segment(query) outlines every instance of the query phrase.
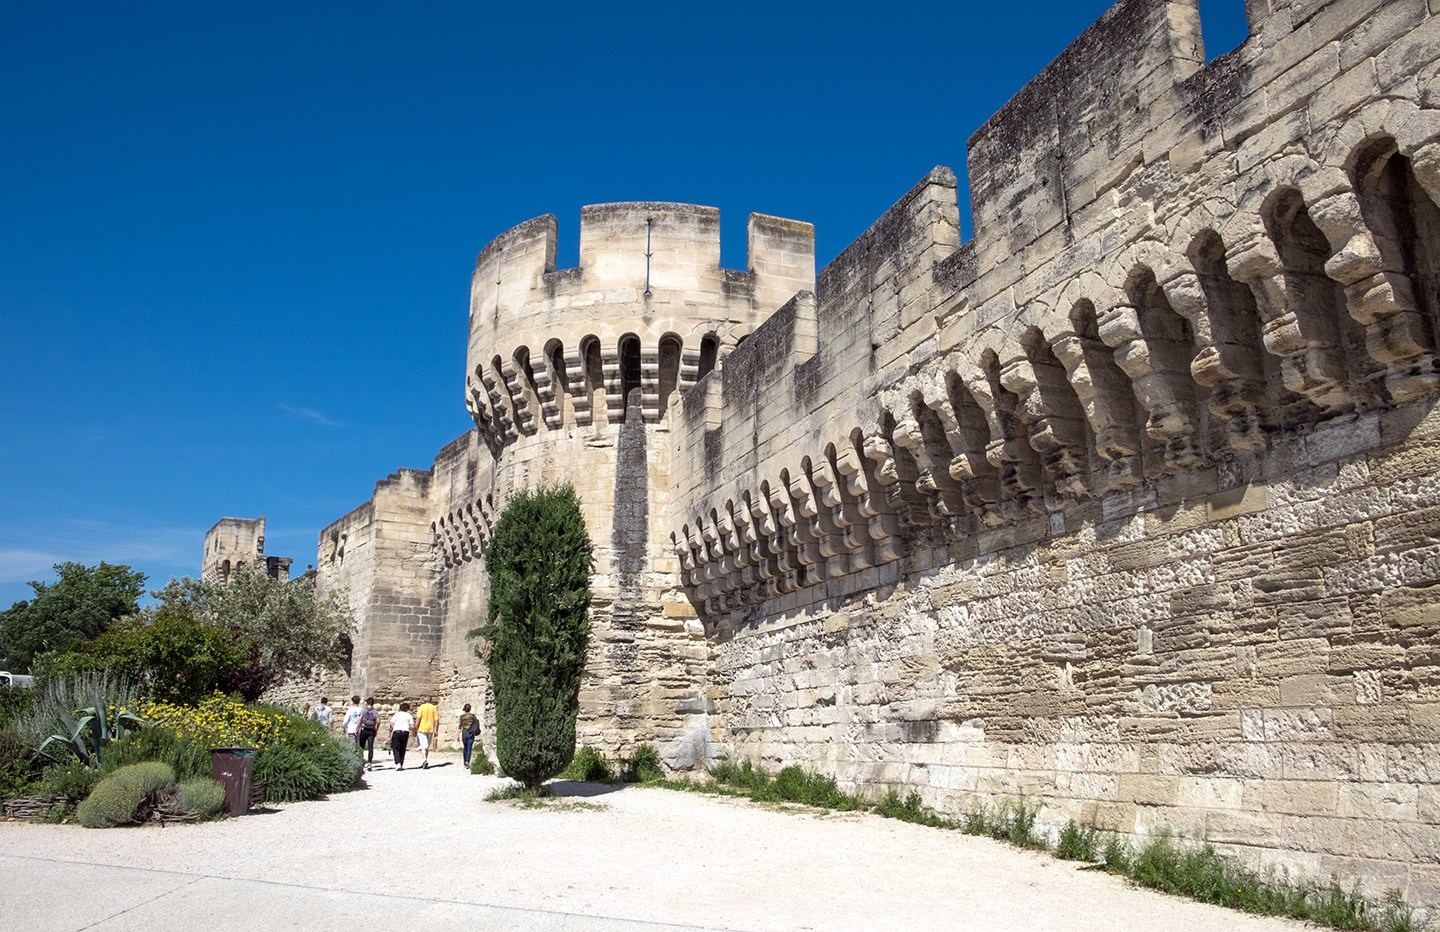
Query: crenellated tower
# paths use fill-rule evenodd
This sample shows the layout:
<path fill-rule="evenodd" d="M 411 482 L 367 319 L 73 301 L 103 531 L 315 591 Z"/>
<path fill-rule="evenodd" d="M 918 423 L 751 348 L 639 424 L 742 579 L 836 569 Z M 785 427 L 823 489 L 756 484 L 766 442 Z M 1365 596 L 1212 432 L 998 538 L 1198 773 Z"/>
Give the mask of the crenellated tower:
<path fill-rule="evenodd" d="M 481 624 L 488 585 L 482 561 L 493 524 L 514 490 L 563 481 L 577 487 L 596 552 L 592 648 L 582 700 L 581 740 L 615 750 L 637 740 L 653 741 L 679 767 L 705 754 L 708 702 L 704 687 L 709 653 L 693 606 L 680 590 L 678 561 L 665 541 L 672 447 L 668 414 L 679 398 L 794 294 L 813 291 L 815 273 L 812 225 L 753 213 L 748 220 L 748 263 L 743 271 L 722 268 L 719 210 L 696 205 L 638 202 L 587 206 L 581 212 L 578 267 L 556 269 L 558 224 L 551 214 L 526 222 L 498 236 L 479 253 L 472 282 L 465 397 L 477 438 L 450 468 L 435 469 L 431 526 L 443 631 L 462 632 Z M 440 652 L 460 668 L 470 646 L 451 636 Z"/>

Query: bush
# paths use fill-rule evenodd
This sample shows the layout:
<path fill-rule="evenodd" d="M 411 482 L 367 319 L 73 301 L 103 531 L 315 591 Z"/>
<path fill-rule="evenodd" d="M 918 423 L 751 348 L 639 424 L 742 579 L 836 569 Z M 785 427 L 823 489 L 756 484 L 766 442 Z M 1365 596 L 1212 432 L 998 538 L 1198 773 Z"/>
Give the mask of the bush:
<path fill-rule="evenodd" d="M 652 782 L 664 779 L 665 774 L 658 753 L 652 744 L 642 743 L 636 747 L 625 763 L 623 779 L 628 782 Z"/>
<path fill-rule="evenodd" d="M 64 797 L 71 800 L 83 800 L 91 794 L 104 775 L 100 769 L 86 766 L 77 760 L 61 764 L 53 765 L 45 770 L 41 779 L 42 793 Z"/>
<path fill-rule="evenodd" d="M 124 673 L 153 699 L 191 704 L 214 692 L 240 691 L 251 680 L 254 646 L 253 639 L 240 631 L 201 619 L 184 608 L 164 607 L 119 619 L 97 637 L 76 647 L 71 653 L 56 660 L 56 669 L 108 669 Z"/>
<path fill-rule="evenodd" d="M 29 796 L 35 779 L 35 759 L 34 746 L 15 730 L 0 727 L 0 798 L 5 800 Z"/>
<path fill-rule="evenodd" d="M 219 814 L 225 807 L 225 788 L 210 778 L 195 778 L 181 782 L 177 789 L 177 800 L 181 808 L 188 813 L 202 819 L 209 819 Z"/>
<path fill-rule="evenodd" d="M 152 725 L 129 734 L 112 745 L 105 757 L 103 772 L 109 773 L 122 766 L 145 761 L 158 761 L 170 765 L 180 781 L 211 775 L 211 758 L 208 747 L 160 726 Z"/>
<path fill-rule="evenodd" d="M 36 746 L 51 735 L 70 733 L 74 710 L 98 704 L 105 709 L 107 730 L 116 731 L 117 717 L 123 712 L 135 712 L 138 694 L 136 687 L 127 677 L 107 671 L 86 671 L 56 675 L 46 679 L 36 691 L 35 698 L 29 709 L 16 714 L 13 724 L 16 731 Z"/>
<path fill-rule="evenodd" d="M 354 788 L 364 767 L 360 751 L 354 742 L 335 738 L 321 724 L 292 713 L 280 713 L 277 733 L 268 746 L 262 748 L 256 757 L 253 778 L 265 784 L 267 801 L 289 802 L 313 799 Z"/>
<path fill-rule="evenodd" d="M 160 726 L 206 747 L 263 747 L 272 742 L 280 732 L 287 713 L 270 707 L 250 707 L 240 700 L 216 692 L 195 705 L 150 701 L 139 703 L 139 713 L 151 724 Z"/>
<path fill-rule="evenodd" d="M 36 690 L 29 688 L 16 687 L 7 685 L 0 685 L 0 729 L 6 728 L 18 718 L 28 712 L 34 705 Z"/>
<path fill-rule="evenodd" d="M 1097 847 L 1099 832 L 1094 826 L 1081 825 L 1070 819 L 1060 833 L 1055 855 L 1062 859 L 1089 862 L 1097 861 Z"/>
<path fill-rule="evenodd" d="M 559 775 L 562 779 L 591 782 L 608 782 L 614 779 L 612 769 L 603 755 L 593 747 L 586 745 L 577 752 L 571 762 Z"/>
<path fill-rule="evenodd" d="M 567 484 L 558 488 L 522 491 L 512 498 L 497 522 L 485 558 L 491 584 L 486 626 L 470 633 L 490 639 L 489 667 L 495 698 L 497 757 L 503 772 L 532 789 L 564 770 L 574 755 L 579 686 L 584 667 L 589 632 L 590 574 L 593 567 L 592 548 L 574 489 Z"/>
<path fill-rule="evenodd" d="M 131 823 L 137 820 L 160 793 L 175 785 L 175 773 L 169 766 L 158 762 L 144 762 L 121 768 L 99 782 L 93 791 L 78 807 L 77 815 L 82 825 L 92 828 L 102 828 Z"/>
<path fill-rule="evenodd" d="M 481 747 L 477 746 L 473 750 L 472 761 L 470 767 L 470 773 L 476 775 L 493 775 L 495 771 L 494 765 Z"/>

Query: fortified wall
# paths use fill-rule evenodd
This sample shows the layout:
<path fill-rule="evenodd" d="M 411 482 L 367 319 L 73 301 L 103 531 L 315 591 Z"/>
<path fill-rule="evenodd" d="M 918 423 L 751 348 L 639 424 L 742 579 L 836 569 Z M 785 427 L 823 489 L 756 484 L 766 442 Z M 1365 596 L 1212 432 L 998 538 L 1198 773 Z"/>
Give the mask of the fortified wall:
<path fill-rule="evenodd" d="M 546 216 L 503 234 L 481 252 L 472 285 L 465 399 L 477 428 L 446 445 L 429 471 L 403 470 L 378 484 L 373 498 L 320 534 L 319 585 L 347 588 L 360 616 L 351 681 L 386 701 L 438 691 L 447 720 L 467 700 L 492 716 L 483 664 L 465 633 L 484 620 L 488 529 L 515 489 L 553 480 L 575 483 L 597 549 L 595 631 L 582 699 L 581 741 L 614 751 L 649 740 L 679 770 L 723 753 L 828 772 L 850 789 L 910 788 L 950 815 L 1025 795 L 1050 830 L 1073 818 L 1127 834 L 1169 828 L 1255 862 L 1403 891 L 1413 903 L 1440 907 L 1440 431 L 1436 342 L 1440 327 L 1440 16 L 1423 0 L 1249 0 L 1250 39 L 1206 66 L 1194 0 L 1121 0 L 970 139 L 968 185 L 976 235 L 962 244 L 954 174 L 938 167 L 815 278 L 809 226 L 753 215 L 746 271 L 720 268 L 717 212 L 680 204 L 624 204 L 585 208 L 577 269 L 555 269 L 556 220 Z"/>
<path fill-rule="evenodd" d="M 815 294 L 799 294 L 688 395 L 677 413 L 673 545 L 716 650 L 709 686 L 716 744 L 769 765 L 804 763 L 855 787 L 911 787 L 950 814 L 1025 794 L 1052 828 L 1070 817 L 1126 833 L 1170 828 L 1254 861 L 1401 890 L 1422 904 L 1440 901 L 1440 420 L 1434 412 L 1440 257 L 1440 114 L 1436 110 L 1440 23 L 1418 2 L 1250 3 L 1250 40 L 1204 68 L 1194 3 L 1122 0 L 971 138 L 969 168 L 975 239 L 959 243 L 954 176 L 937 168 L 820 274 Z"/>

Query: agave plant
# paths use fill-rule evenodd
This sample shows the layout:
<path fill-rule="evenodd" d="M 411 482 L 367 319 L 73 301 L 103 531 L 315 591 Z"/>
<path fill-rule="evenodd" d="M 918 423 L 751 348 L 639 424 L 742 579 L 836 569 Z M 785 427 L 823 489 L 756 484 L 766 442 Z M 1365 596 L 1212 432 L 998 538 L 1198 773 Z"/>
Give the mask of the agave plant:
<path fill-rule="evenodd" d="M 64 732 L 47 737 L 37 750 L 38 755 L 59 762 L 72 756 L 86 766 L 99 765 L 104 746 L 121 736 L 127 731 L 143 727 L 147 722 L 125 709 L 117 709 L 112 730 L 105 701 L 97 690 L 91 694 L 91 705 L 73 712 L 62 707 L 57 709 Z"/>

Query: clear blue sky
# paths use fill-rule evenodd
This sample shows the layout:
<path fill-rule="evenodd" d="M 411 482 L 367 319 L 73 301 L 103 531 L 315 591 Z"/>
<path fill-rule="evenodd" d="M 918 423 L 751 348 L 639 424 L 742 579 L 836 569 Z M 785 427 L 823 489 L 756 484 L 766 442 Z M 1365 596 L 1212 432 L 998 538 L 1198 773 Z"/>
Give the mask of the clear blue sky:
<path fill-rule="evenodd" d="M 937 163 L 963 174 L 966 137 L 1107 8 L 1104 0 L 1037 0 L 1021 3 L 511 4 L 42 3 L 0 0 L 0 389 L 0 609 L 19 598 L 59 560 L 129 562 L 159 586 L 172 575 L 197 574 L 203 533 L 220 516 L 268 516 L 267 552 L 314 562 L 318 529 L 368 498 L 374 482 L 400 466 L 427 468 L 439 446 L 470 427 L 462 399 L 469 275 L 477 252 L 502 229 L 550 211 L 561 220 L 561 265 L 575 263 L 580 205 L 617 200 L 675 200 L 721 207 L 726 266 L 744 266 L 746 215 L 753 210 L 814 222 L 823 265 Z M 1210 52 L 1231 49 L 1244 36 L 1243 0 L 1204 0 Z"/>

